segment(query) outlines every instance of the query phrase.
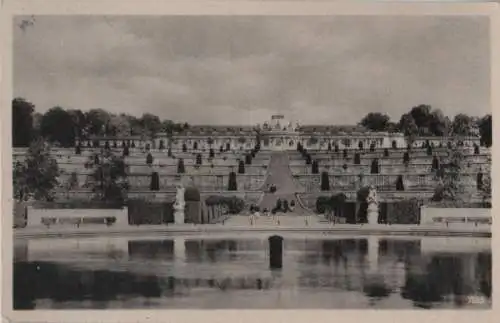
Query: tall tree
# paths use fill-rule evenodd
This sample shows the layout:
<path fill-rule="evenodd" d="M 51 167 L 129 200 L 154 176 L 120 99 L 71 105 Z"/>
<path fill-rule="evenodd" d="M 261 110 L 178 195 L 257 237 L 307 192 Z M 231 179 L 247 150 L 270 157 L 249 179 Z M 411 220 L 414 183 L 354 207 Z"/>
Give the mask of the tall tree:
<path fill-rule="evenodd" d="M 446 117 L 440 109 L 437 109 L 431 112 L 429 123 L 429 132 L 433 135 L 440 136 L 444 136 L 448 134 L 450 126 L 450 122 L 449 118 Z"/>
<path fill-rule="evenodd" d="M 474 119 L 471 117 L 467 115 L 463 114 L 457 114 L 453 120 L 452 126 L 453 134 L 457 135 L 461 135 L 465 136 L 470 135 L 473 133 L 474 123 Z"/>
<path fill-rule="evenodd" d="M 153 136 L 157 133 L 161 131 L 162 127 L 162 124 L 158 116 L 153 115 L 148 113 L 144 113 L 146 114 L 143 114 L 140 120 L 142 126 L 144 130 L 146 135 Z"/>
<path fill-rule="evenodd" d="M 96 135 L 101 136 L 106 134 L 106 126 L 110 119 L 109 113 L 101 109 L 92 109 L 87 112 L 85 116 L 87 123 L 88 127 L 88 131 L 90 135 Z"/>
<path fill-rule="evenodd" d="M 487 147 L 491 147 L 492 143 L 492 115 L 490 114 L 484 117 L 478 121 L 478 125 L 481 138 L 481 143 Z"/>
<path fill-rule="evenodd" d="M 54 107 L 46 112 L 43 116 L 41 123 L 41 135 L 51 142 L 57 143 L 64 147 L 70 147 L 74 146 L 75 142 L 75 129 L 74 120 L 72 116 L 66 111 L 60 107 Z"/>
<path fill-rule="evenodd" d="M 370 112 L 361 120 L 360 125 L 361 125 L 368 129 L 375 131 L 384 131 L 388 130 L 390 118 L 388 115 L 380 113 L 376 113 Z"/>
<path fill-rule="evenodd" d="M 94 170 L 92 174 L 93 182 L 93 190 L 96 199 L 109 202 L 123 202 L 126 198 L 128 187 L 128 182 L 125 162 L 123 156 L 115 155 L 112 151 L 108 150 L 102 153 L 99 158 L 90 158 L 91 162 L 91 166 Z"/>
<path fill-rule="evenodd" d="M 34 136 L 33 114 L 36 107 L 30 102 L 22 98 L 16 98 L 12 100 L 12 141 L 13 147 L 28 147 L 30 143 Z"/>
<path fill-rule="evenodd" d="M 30 198 L 37 200 L 54 200 L 53 190 L 58 184 L 59 169 L 56 160 L 50 156 L 50 147 L 41 139 L 36 139 L 31 144 L 24 162 L 15 162 L 13 173 L 13 179 L 14 195 L 17 200 L 26 200 Z"/>
<path fill-rule="evenodd" d="M 72 122 L 74 129 L 74 133 L 76 137 L 84 139 L 87 139 L 87 124 L 85 114 L 80 110 L 76 109 L 72 109 L 67 111 L 71 117 L 72 118 Z"/>
<path fill-rule="evenodd" d="M 415 122 L 416 125 L 418 130 L 419 134 L 423 135 L 428 134 L 430 125 L 432 118 L 431 109 L 432 111 L 431 105 L 421 104 L 417 106 L 416 106 L 411 109 L 410 114 Z"/>

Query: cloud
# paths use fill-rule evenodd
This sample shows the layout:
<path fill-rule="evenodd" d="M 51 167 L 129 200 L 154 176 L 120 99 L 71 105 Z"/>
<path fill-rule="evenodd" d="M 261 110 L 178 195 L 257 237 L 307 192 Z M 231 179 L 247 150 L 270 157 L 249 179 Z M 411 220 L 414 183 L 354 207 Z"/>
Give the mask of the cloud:
<path fill-rule="evenodd" d="M 369 111 L 384 111 L 396 120 L 414 105 L 426 102 L 452 116 L 458 113 L 483 114 L 490 112 L 489 22 L 487 17 L 401 17 L 353 16 L 319 17 L 186 17 L 179 16 L 135 17 L 36 16 L 35 25 L 25 30 L 14 28 L 14 94 L 32 101 L 42 113 L 54 105 L 82 109 L 101 108 L 118 113 L 123 112 L 139 115 L 147 111 L 163 118 L 199 124 L 242 124 L 263 122 L 272 114 L 279 112 L 306 123 L 323 124 L 357 123 Z"/>

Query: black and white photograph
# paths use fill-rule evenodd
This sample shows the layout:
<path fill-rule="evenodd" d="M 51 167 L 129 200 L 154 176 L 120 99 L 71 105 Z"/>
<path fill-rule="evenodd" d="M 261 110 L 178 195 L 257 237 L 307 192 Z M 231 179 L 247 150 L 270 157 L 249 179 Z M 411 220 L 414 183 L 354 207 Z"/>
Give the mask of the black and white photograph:
<path fill-rule="evenodd" d="M 12 311 L 62 310 L 112 310 L 317 309 L 455 311 L 492 309 L 492 69 L 491 18 L 487 15 L 338 15 L 334 13 L 319 15 L 16 15 L 12 17 L 12 65 L 11 138 L 5 139 L 12 151 L 11 177 L 12 195 L 12 243 Z"/>

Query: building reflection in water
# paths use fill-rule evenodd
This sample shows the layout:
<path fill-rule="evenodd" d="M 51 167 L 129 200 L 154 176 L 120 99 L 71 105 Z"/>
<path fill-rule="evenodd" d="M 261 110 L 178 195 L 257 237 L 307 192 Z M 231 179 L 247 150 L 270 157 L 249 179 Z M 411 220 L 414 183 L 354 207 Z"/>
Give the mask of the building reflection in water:
<path fill-rule="evenodd" d="M 376 237 L 324 239 L 284 239 L 284 268 L 279 271 L 270 271 L 267 266 L 267 239 L 197 239 L 181 237 L 170 237 L 166 239 L 134 239 L 128 241 L 128 259 L 120 258 L 123 263 L 146 260 L 142 268 L 122 266 L 115 268 L 77 267 L 68 265 L 63 258 L 68 254 L 65 248 L 59 262 L 52 251 L 50 261 L 26 255 L 36 255 L 28 249 L 34 244 L 18 242 L 14 246 L 14 305 L 16 309 L 32 309 L 40 306 L 40 300 L 51 300 L 52 304 L 65 304 L 90 301 L 91 306 L 96 302 L 127 302 L 127 307 L 133 306 L 142 307 L 145 299 L 180 298 L 189 299 L 200 293 L 232 293 L 253 290 L 268 294 L 272 291 L 296 293 L 297 297 L 307 297 L 319 292 L 334 294 L 349 292 L 369 300 L 373 306 L 380 301 L 396 299 L 408 300 L 416 307 L 429 308 L 452 304 L 457 307 L 465 306 L 463 296 L 481 295 L 491 299 L 491 253 L 488 249 L 463 252 L 452 250 L 429 248 L 422 244 L 423 238 L 390 238 Z M 103 249 L 102 258 L 110 257 L 109 252 Z M 88 255 L 88 249 L 78 248 L 83 255 Z M 93 243 L 92 254 L 97 253 Z M 225 304 L 221 303 L 218 308 L 224 308 Z"/>

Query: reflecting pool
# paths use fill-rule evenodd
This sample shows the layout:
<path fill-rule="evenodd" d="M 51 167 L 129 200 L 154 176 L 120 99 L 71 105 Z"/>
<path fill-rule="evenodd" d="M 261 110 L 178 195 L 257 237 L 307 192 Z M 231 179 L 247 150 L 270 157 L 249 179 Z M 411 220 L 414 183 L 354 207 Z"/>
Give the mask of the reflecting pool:
<path fill-rule="evenodd" d="M 243 234 L 238 236 L 176 236 L 83 238 L 16 240 L 14 248 L 14 267 L 13 292 L 15 309 L 138 309 L 142 308 L 161 309 L 176 308 L 225 309 L 229 308 L 266 309 L 322 308 L 326 309 L 359 308 L 399 309 L 418 308 L 442 308 L 491 309 L 492 267 L 490 238 L 399 237 L 315 235 L 283 234 L 283 269 L 269 269 L 268 234 Z"/>

